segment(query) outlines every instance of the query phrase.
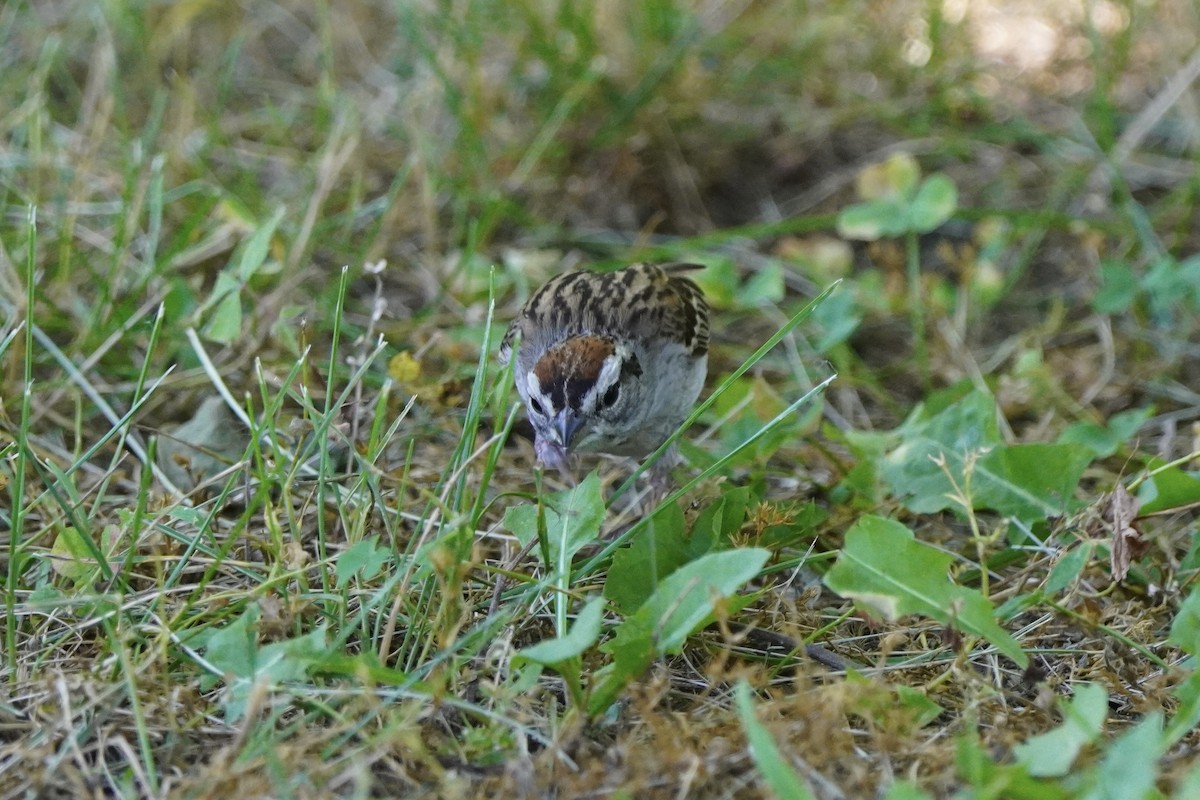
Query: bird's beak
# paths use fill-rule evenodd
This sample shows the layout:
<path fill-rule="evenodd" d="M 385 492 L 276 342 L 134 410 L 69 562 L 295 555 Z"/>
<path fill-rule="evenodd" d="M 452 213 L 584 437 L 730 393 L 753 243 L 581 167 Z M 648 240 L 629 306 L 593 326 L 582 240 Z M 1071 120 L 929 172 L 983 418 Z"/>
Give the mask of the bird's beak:
<path fill-rule="evenodd" d="M 569 458 L 567 450 L 556 442 L 550 441 L 546 438 L 538 438 L 535 443 L 535 453 L 539 461 L 552 469 L 556 469 L 564 476 L 568 478 L 572 476 L 569 465 Z"/>
<path fill-rule="evenodd" d="M 578 414 L 570 409 L 564 409 L 555 415 L 551 421 L 553 435 L 538 435 L 535 442 L 535 452 L 538 460 L 549 467 L 559 470 L 564 476 L 573 481 L 569 465 L 569 447 L 582 424 Z"/>
<path fill-rule="evenodd" d="M 560 444 L 564 450 L 569 450 L 574 437 L 582 425 L 582 419 L 577 412 L 568 407 L 558 412 L 552 420 L 553 427 L 558 435 Z"/>

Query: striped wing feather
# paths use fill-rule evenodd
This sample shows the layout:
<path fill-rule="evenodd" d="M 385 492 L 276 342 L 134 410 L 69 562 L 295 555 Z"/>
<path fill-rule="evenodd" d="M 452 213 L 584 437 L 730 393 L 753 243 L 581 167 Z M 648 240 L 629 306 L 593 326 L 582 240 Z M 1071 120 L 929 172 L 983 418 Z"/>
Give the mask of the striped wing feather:
<path fill-rule="evenodd" d="M 501 344 L 500 357 L 506 362 L 519 335 L 535 354 L 570 336 L 588 333 L 652 340 L 656 338 L 678 341 L 696 357 L 707 353 L 709 336 L 708 307 L 700 288 L 686 275 L 704 266 L 684 263 L 657 265 L 640 263 L 611 273 L 580 271 L 568 272 L 552 278 L 535 293 L 509 328 Z"/>

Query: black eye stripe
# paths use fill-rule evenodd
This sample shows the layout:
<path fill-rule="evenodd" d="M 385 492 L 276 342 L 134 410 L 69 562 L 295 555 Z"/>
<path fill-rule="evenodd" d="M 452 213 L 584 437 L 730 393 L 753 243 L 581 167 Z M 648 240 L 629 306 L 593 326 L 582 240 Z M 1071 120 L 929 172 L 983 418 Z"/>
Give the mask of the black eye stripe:
<path fill-rule="evenodd" d="M 565 394 L 563 381 L 559 380 L 544 381 L 541 385 L 541 390 L 543 394 L 548 400 L 551 408 L 561 408 L 565 406 L 567 398 Z"/>
<path fill-rule="evenodd" d="M 632 353 L 627 360 L 622 364 L 621 373 L 621 378 L 625 378 L 629 375 L 638 376 L 642 376 L 642 371 L 639 360 Z"/>
<path fill-rule="evenodd" d="M 572 378 L 565 381 L 564 392 L 566 405 L 574 409 L 578 410 L 582 408 L 584 397 L 592 390 L 596 382 L 592 379 L 584 379 Z"/>

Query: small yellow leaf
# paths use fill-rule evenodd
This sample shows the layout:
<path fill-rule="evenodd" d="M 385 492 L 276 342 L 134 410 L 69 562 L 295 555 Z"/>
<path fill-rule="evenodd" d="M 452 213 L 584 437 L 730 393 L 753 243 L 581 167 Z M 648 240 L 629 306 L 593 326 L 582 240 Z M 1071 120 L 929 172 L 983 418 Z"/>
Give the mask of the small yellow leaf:
<path fill-rule="evenodd" d="M 83 579 L 96 568 L 96 562 L 83 539 L 84 535 L 73 526 L 66 526 L 59 532 L 51 547 L 51 567 L 56 573 L 76 581 Z"/>
<path fill-rule="evenodd" d="M 401 351 L 391 358 L 388 363 L 388 375 L 399 384 L 410 385 L 417 381 L 421 374 L 421 363 L 408 351 Z"/>
<path fill-rule="evenodd" d="M 85 538 L 89 535 L 73 526 L 65 526 L 60 530 L 51 547 L 50 554 L 50 564 L 54 571 L 78 584 L 86 582 L 99 571 L 99 565 Z M 101 532 L 98 545 L 106 561 L 110 561 L 118 547 L 121 531 L 117 526 L 109 524 Z"/>
<path fill-rule="evenodd" d="M 214 214 L 222 222 L 231 226 L 240 233 L 248 234 L 256 228 L 256 222 L 253 212 L 241 201 L 234 197 L 226 196 L 219 201 L 214 208 Z"/>
<path fill-rule="evenodd" d="M 856 188 L 859 196 L 865 200 L 898 200 L 909 195 L 915 190 L 920 177 L 920 168 L 915 158 L 909 153 L 897 153 L 884 162 L 873 164 L 863 169 L 856 178 Z"/>

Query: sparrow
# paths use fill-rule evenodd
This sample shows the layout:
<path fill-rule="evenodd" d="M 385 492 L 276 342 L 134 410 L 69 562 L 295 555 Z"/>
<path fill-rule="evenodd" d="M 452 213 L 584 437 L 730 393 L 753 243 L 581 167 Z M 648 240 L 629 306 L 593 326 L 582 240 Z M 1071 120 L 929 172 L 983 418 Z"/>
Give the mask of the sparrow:
<path fill-rule="evenodd" d="M 614 272 L 571 271 L 554 277 L 534 293 L 507 330 L 500 347 L 500 360 L 506 364 L 514 358 L 515 384 L 535 433 L 534 451 L 539 461 L 570 476 L 569 459 L 571 452 L 598 452 L 640 458 L 656 450 L 692 411 L 706 377 L 710 311 L 700 288 L 686 275 L 704 266 L 684 263 L 655 264 L 639 263 Z"/>

